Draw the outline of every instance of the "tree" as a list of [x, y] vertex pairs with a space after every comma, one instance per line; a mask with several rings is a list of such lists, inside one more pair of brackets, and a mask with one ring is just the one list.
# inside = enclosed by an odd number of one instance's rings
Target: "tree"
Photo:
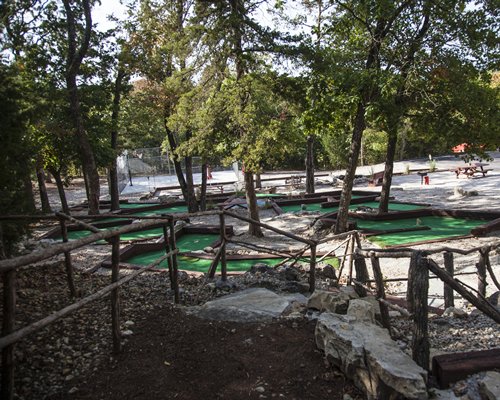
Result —
[[[0, 107], [2, 111], [0, 115], [0, 126], [2, 130], [2, 146], [0, 146], [0, 215], [29, 213], [33, 211], [31, 200], [26, 197], [24, 183], [29, 177], [29, 172], [24, 161], [30, 158], [31, 150], [31, 143], [29, 139], [29, 122], [32, 110], [24, 94], [27, 88], [18, 76], [19, 70], [16, 65], [7, 66], [0, 61]], [[22, 234], [26, 232], [27, 226], [16, 221], [16, 223], [9, 223], [3, 222], [0, 232], [0, 258], [12, 256], [14, 245]]]
[[133, 4], [139, 6], [139, 11], [134, 15], [133, 7], [131, 11], [133, 18], [127, 25], [129, 33], [131, 54], [135, 62], [133, 66], [148, 82], [146, 87], [153, 90], [156, 98], [155, 104], [160, 112], [166, 139], [172, 155], [177, 178], [190, 212], [198, 211], [193, 181], [192, 160], [191, 156], [184, 157], [185, 169], [185, 176], [182, 169], [181, 158], [178, 148], [182, 140], [189, 139], [190, 132], [185, 132], [186, 137], [181, 137], [180, 132], [175, 132], [171, 130], [168, 123], [169, 119], [174, 113], [179, 97], [192, 88], [192, 77], [195, 72], [194, 67], [189, 64], [192, 54], [192, 38], [188, 32], [188, 20], [191, 13], [192, 2], [186, 0], [170, 1], [158, 3], [142, 0]]
[[[481, 136], [483, 143], [488, 143], [488, 136], [482, 128], [496, 129], [492, 125], [491, 113], [485, 109], [491, 109], [495, 102], [485, 102], [487, 87], [482, 88], [477, 76], [491, 63], [489, 55], [492, 44], [488, 37], [494, 36], [494, 22], [485, 5], [477, 1], [475, 7], [466, 10], [467, 2], [441, 2], [421, 1], [411, 7], [412, 13], [395, 26], [399, 38], [388, 46], [385, 56], [386, 72], [389, 76], [382, 92], [379, 111], [389, 137], [379, 211], [387, 212], [388, 208], [393, 167], [399, 130], [409, 115], [413, 129], [420, 132], [420, 138], [430, 135], [428, 130], [425, 134], [417, 125], [421, 118], [410, 118], [413, 113], [422, 114], [418, 109], [427, 104], [429, 98], [433, 98], [433, 106], [425, 108], [426, 118], [432, 119], [437, 116], [435, 110], [452, 102], [456, 113], [469, 114], [465, 122], [453, 132], [444, 129], [439, 133], [449, 132], [446, 136], [451, 141], [459, 139], [460, 134], [467, 132], [468, 138]], [[444, 127], [453, 113], [446, 115], [440, 115], [434, 125]], [[446, 72], [441, 80], [434, 72], [444, 68]], [[467, 128], [470, 119], [475, 121], [473, 130]], [[440, 86], [438, 93], [433, 90], [439, 80]], [[470, 97], [464, 102], [463, 93], [467, 93]], [[456, 79], [446, 79], [454, 74]]]
[[[275, 50], [278, 37], [276, 33], [263, 27], [253, 19], [253, 14], [263, 3], [259, 1], [228, 0], [228, 2], [210, 1], [197, 1], [196, 6], [196, 13], [197, 23], [204, 26], [202, 42], [206, 49], [206, 54], [211, 54], [210, 63], [221, 76], [230, 71], [234, 73], [234, 79], [222, 81], [228, 86], [220, 86], [226, 91], [222, 96], [231, 96], [229, 109], [234, 113], [229, 115], [230, 140], [237, 146], [233, 153], [240, 160], [247, 160], [244, 164], [244, 178], [249, 217], [259, 222], [259, 215], [256, 198], [253, 175], [260, 172], [260, 161], [247, 152], [253, 149], [258, 132], [251, 130], [261, 114], [258, 109], [254, 109], [252, 105], [254, 84], [257, 82], [251, 74], [263, 60], [256, 55]], [[249, 224], [249, 234], [259, 237], [263, 235], [261, 228], [255, 224]]]
[[[89, 210], [89, 214], [99, 214], [99, 209], [100, 187], [98, 170], [93, 150], [85, 129], [81, 108], [80, 99], [77, 80], [82, 62], [89, 48], [92, 31], [92, 24], [90, 0], [82, 0], [76, 5], [69, 0], [63, 0], [67, 26], [67, 56], [65, 76], [69, 99], [70, 107], [74, 124], [75, 133], [79, 143], [81, 160], [87, 192]], [[80, 5], [83, 9], [84, 21], [83, 33], [79, 36], [77, 21], [77, 9]]]

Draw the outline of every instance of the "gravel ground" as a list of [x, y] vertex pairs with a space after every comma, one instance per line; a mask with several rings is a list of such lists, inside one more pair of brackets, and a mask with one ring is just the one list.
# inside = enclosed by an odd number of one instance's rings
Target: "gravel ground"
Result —
[[[84, 378], [99, 372], [103, 365], [112, 363], [110, 325], [110, 302], [106, 299], [91, 304], [20, 342], [15, 348], [17, 399], [41, 399], [63, 394], [75, 393]], [[61, 256], [19, 273], [17, 327], [23, 326], [35, 321], [73, 302], [68, 295]], [[433, 353], [500, 348], [500, 338], [498, 324], [474, 310], [468, 303], [462, 302], [457, 304], [466, 313], [461, 317], [431, 315], [430, 322], [430, 340]], [[122, 327], [125, 346], [130, 335], [134, 335], [134, 327], [142, 324], [154, 313], [172, 306], [172, 292], [169, 288], [168, 275], [163, 272], [145, 273], [121, 289]], [[471, 202], [467, 196], [454, 196], [454, 183], [440, 186], [439, 179], [448, 180], [444, 173], [431, 180], [433, 187], [423, 190], [409, 178], [394, 181], [399, 190], [394, 191], [397, 200], [426, 201], [439, 206], [450, 204], [455, 208], [465, 208], [472, 203], [475, 208], [499, 209], [498, 198], [500, 175], [497, 171], [487, 178], [466, 180], [467, 190], [480, 188], [480, 195]], [[301, 290], [306, 288], [306, 271], [298, 270], [293, 281], [283, 279], [275, 274], [245, 274], [229, 277], [230, 285], [222, 286], [215, 281], [208, 281], [204, 277], [182, 274], [181, 286], [182, 305], [195, 305], [230, 292], [253, 286], [267, 287], [277, 291]], [[76, 272], [76, 283], [81, 295], [93, 293], [110, 282], [109, 270], [101, 270], [93, 274], [86, 273], [100, 263], [110, 250], [108, 246], [88, 246], [71, 253]], [[316, 215], [310, 213], [276, 216], [266, 211], [261, 214], [262, 220], [280, 228], [308, 237], [323, 233], [311, 228], [310, 224]], [[267, 232], [264, 239], [255, 240], [246, 235], [246, 225], [228, 218], [227, 224], [233, 224], [238, 240], [290, 250], [297, 250], [302, 246], [290, 240], [283, 240], [276, 234]], [[422, 247], [429, 248], [447, 245], [456, 248], [469, 248], [498, 241], [500, 235], [497, 231], [488, 237], [446, 242]], [[401, 317], [393, 317], [392, 322], [396, 329], [399, 346], [408, 352], [412, 334], [410, 321]], [[385, 277], [406, 276], [407, 260], [392, 260], [382, 265]], [[473, 272], [477, 255], [455, 257], [456, 270], [460, 272]], [[432, 305], [439, 306], [443, 284], [434, 279], [431, 283]], [[78, 202], [82, 197], [82, 186], [77, 180], [69, 192], [70, 202]], [[387, 286], [389, 294], [404, 295], [405, 283], [394, 283]], [[318, 287], [327, 289], [332, 281], [319, 274]], [[43, 244], [30, 240], [21, 251], [28, 252]], [[492, 258], [494, 271], [500, 271], [500, 257], [496, 253]], [[217, 216], [203, 220], [193, 219], [193, 223], [218, 223]], [[476, 287], [476, 277], [462, 278]], [[230, 244], [229, 251], [247, 252]], [[494, 287], [489, 281], [488, 294], [492, 294]], [[36, 234], [47, 229], [42, 226], [37, 226]], [[493, 197], [489, 197], [482, 187], [492, 191]], [[51, 198], [55, 198], [54, 189], [49, 187]], [[336, 253], [343, 254], [345, 247], [340, 247]], [[336, 241], [322, 247], [337, 246]], [[363, 242], [364, 247], [375, 247], [367, 242]], [[131, 271], [121, 271], [125, 275]]]

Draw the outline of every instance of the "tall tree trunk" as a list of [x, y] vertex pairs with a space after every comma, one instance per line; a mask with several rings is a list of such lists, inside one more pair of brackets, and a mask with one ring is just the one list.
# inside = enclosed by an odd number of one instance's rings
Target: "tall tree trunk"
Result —
[[[253, 173], [245, 170], [244, 174], [246, 194], [246, 198], [248, 210], [248, 217], [259, 222], [260, 222], [259, 212], [258, 209], [256, 195], [254, 185]], [[249, 224], [249, 234], [256, 237], [262, 237], [264, 236], [260, 226], [253, 224]]]
[[311, 194], [315, 193], [314, 176], [314, 137], [310, 135], [307, 138], [307, 147], [305, 164], [306, 170], [306, 193]]
[[390, 195], [390, 190], [392, 182], [393, 171], [395, 155], [396, 151], [397, 139], [397, 127], [389, 133], [386, 155], [386, 159], [383, 180], [380, 198], [379, 207], [379, 213], [384, 213], [388, 212], [389, 201]]
[[352, 195], [352, 191], [361, 145], [361, 141], [362, 135], [366, 126], [365, 117], [365, 113], [366, 107], [364, 101], [359, 101], [352, 136], [348, 167], [344, 179], [343, 184], [335, 228], [335, 233], [341, 233], [346, 231], [347, 225], [349, 207]]
[[114, 151], [113, 159], [109, 168], [108, 178], [109, 182], [109, 189], [111, 201], [111, 210], [120, 210], [118, 180], [117, 171], [117, 165], [116, 161], [118, 136], [118, 128], [120, 109], [121, 94], [123, 89], [123, 81], [126, 75], [123, 68], [119, 67], [115, 81], [113, 99], [113, 103], [111, 119], [112, 128], [111, 131], [111, 147]]
[[262, 188], [262, 184], [261, 175], [260, 173], [256, 173], [255, 176], [255, 188], [260, 189]]
[[[232, 50], [235, 62], [236, 76], [236, 82], [238, 83], [246, 76], [246, 62], [243, 51], [243, 26], [246, 16], [245, 4], [243, 0], [229, 0], [231, 11], [231, 28], [233, 37], [231, 39], [233, 45]], [[246, 197], [249, 216], [256, 221], [260, 221], [254, 184], [253, 173], [245, 169], [244, 176]], [[263, 236], [262, 229], [258, 226], [253, 224], [249, 224], [249, 233], [254, 236], [259, 237]], [[240, 109], [243, 114], [246, 107], [246, 95], [240, 97]], [[243, 138], [247, 133], [241, 125], [238, 129], [240, 138]]]
[[55, 170], [51, 168], [51, 172], [56, 182], [56, 184], [61, 203], [61, 206], [63, 211], [66, 215], [70, 215], [70, 212], [65, 193], [64, 184], [61, 175], [60, 171]]
[[[23, 177], [24, 199], [26, 206], [26, 210], [30, 211], [31, 212], [35, 212], [36, 210], [35, 200], [33, 190], [32, 182], [29, 173], [25, 173]], [[27, 169], [28, 172], [31, 169]]]
[[69, 98], [70, 108], [78, 141], [83, 172], [85, 178], [88, 186], [88, 194], [89, 214], [99, 214], [99, 208], [100, 186], [97, 166], [92, 148], [87, 134], [84, 127], [77, 82], [77, 76], [79, 72], [81, 64], [87, 52], [89, 46], [92, 30], [92, 24], [90, 4], [89, 0], [82, 0], [82, 4], [85, 17], [85, 27], [82, 36], [77, 44], [78, 39], [77, 26], [71, 0], [63, 0], [66, 13], [67, 30], [68, 38], [68, 49], [66, 71], [66, 81]]
[[206, 195], [207, 191], [208, 169], [208, 163], [204, 162], [201, 167], [201, 187], [200, 194], [199, 207], [200, 211], [206, 211]]
[[397, 133], [403, 117], [408, 107], [408, 98], [406, 94], [406, 90], [409, 73], [415, 62], [415, 54], [421, 46], [423, 40], [430, 26], [430, 8], [431, 2], [427, 1], [423, 7], [423, 20], [417, 33], [409, 46], [401, 72], [401, 80], [394, 99], [394, 111], [388, 118], [388, 131], [389, 135], [387, 147], [385, 168], [379, 206], [379, 213], [388, 212], [390, 189], [392, 184], [392, 180], [397, 141]]
[[39, 156], [36, 163], [36, 172], [39, 190], [40, 195], [40, 199], [43, 213], [50, 213], [52, 212], [47, 192], [45, 181], [45, 175], [42, 163]]
[[168, 118], [168, 111], [166, 107], [164, 117], [164, 127], [166, 131], [173, 160], [175, 172], [184, 198], [188, 206], [188, 212], [194, 212], [198, 211], [198, 206], [194, 190], [192, 171], [192, 157], [185, 157], [186, 167], [186, 178], [184, 176], [181, 163], [177, 154], [176, 155], [177, 143], [173, 133], [168, 126], [167, 122]]
[[195, 212], [199, 211], [198, 202], [197, 204], [196, 197], [194, 187], [192, 159], [193, 157], [189, 156], [184, 158], [185, 162], [186, 184], [186, 188], [187, 196], [186, 200], [188, 207], [189, 212]]
[[[378, 96], [378, 87], [376, 87], [375, 82], [365, 82], [361, 88], [354, 122], [348, 166], [346, 170], [340, 201], [335, 228], [335, 233], [341, 233], [346, 231], [347, 227], [348, 212], [352, 195], [352, 190], [361, 147], [362, 137], [364, 131], [366, 127], [366, 121], [365, 116], [366, 108], [375, 97]], [[375, 71], [380, 69], [379, 56], [381, 46], [384, 38], [388, 33], [390, 27], [394, 21], [389, 23], [385, 18], [381, 17], [377, 21], [376, 27], [371, 41], [365, 65], [365, 71]]]

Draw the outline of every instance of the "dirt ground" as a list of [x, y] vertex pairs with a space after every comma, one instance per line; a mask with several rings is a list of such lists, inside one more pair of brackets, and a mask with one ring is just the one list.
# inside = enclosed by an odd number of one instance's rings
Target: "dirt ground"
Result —
[[305, 321], [280, 321], [267, 324], [246, 324], [210, 321], [187, 316], [181, 311], [170, 305], [153, 311], [147, 319], [134, 329], [136, 331], [117, 358], [100, 367], [99, 371], [79, 382], [72, 381], [71, 386], [77, 386], [79, 390], [70, 395], [66, 394], [49, 397], [53, 399], [150, 399], [181, 399], [185, 400], [206, 399], [258, 399], [265, 398], [306, 399], [342, 399], [347, 392], [352, 398], [362, 398], [361, 394], [340, 374], [327, 365], [321, 352], [316, 349], [313, 335], [315, 322]]

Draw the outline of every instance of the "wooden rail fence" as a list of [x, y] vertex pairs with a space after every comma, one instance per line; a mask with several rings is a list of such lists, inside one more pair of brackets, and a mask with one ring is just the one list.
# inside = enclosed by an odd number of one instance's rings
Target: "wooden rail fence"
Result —
[[[18, 258], [0, 260], [0, 272], [3, 278], [3, 319], [0, 346], [2, 352], [1, 399], [11, 400], [14, 395], [14, 374], [13, 351], [16, 342], [78, 309], [109, 294], [112, 306], [111, 310], [113, 351], [121, 351], [120, 312], [119, 305], [120, 287], [145, 272], [152, 269], [167, 259], [169, 276], [175, 302], [179, 302], [178, 272], [175, 221], [196, 216], [219, 215], [221, 244], [208, 271], [208, 276], [213, 277], [220, 263], [221, 280], [227, 280], [226, 245], [232, 243], [255, 250], [259, 250], [286, 257], [279, 265], [292, 261], [293, 266], [309, 249], [309, 291], [314, 292], [316, 285], [316, 264], [345, 244], [345, 253], [338, 257], [342, 259], [339, 271], [339, 280], [345, 268], [347, 272], [347, 285], [354, 285], [359, 296], [364, 296], [373, 291], [370, 283], [376, 283], [375, 295], [380, 305], [382, 325], [391, 331], [388, 308], [392, 308], [411, 318], [413, 322], [412, 354], [415, 361], [426, 370], [429, 365], [428, 315], [428, 297], [429, 279], [437, 278], [443, 281], [445, 306], [454, 305], [454, 291], [459, 294], [496, 322], [500, 324], [500, 312], [485, 299], [487, 273], [500, 291], [500, 286], [491, 266], [489, 254], [500, 246], [500, 242], [467, 250], [444, 247], [431, 250], [399, 249], [362, 249], [359, 231], [352, 231], [319, 240], [308, 239], [232, 212], [225, 210], [189, 214], [163, 215], [159, 217], [135, 217], [144, 221], [105, 230], [100, 230], [89, 224], [61, 213], [42, 216], [16, 216], [0, 217], [0, 226], [2, 220], [24, 219], [29, 220], [44, 219], [59, 220], [63, 242]], [[71, 251], [105, 239], [111, 244], [112, 260], [111, 283], [91, 295], [84, 297], [40, 320], [19, 329], [15, 328], [15, 314], [16, 272], [18, 268], [34, 264], [63, 253], [70, 297], [77, 298], [78, 291], [74, 284]], [[151, 264], [120, 279], [120, 235], [149, 228], [163, 224], [165, 255]], [[304, 244], [303, 248], [293, 253], [231, 239], [226, 236], [225, 230], [226, 216], [254, 224]], [[410, 264], [407, 281], [407, 310], [386, 300], [384, 284], [389, 280], [384, 280], [380, 263], [380, 258], [410, 258]], [[461, 282], [454, 274], [454, 253], [466, 255], [479, 252], [477, 267], [478, 286], [475, 290]], [[71, 222], [91, 231], [91, 236], [68, 242], [66, 222]], [[333, 240], [342, 242], [327, 252], [320, 260], [316, 260], [317, 246]], [[437, 262], [429, 257], [443, 253], [444, 267], [440, 267]], [[367, 259], [371, 264], [373, 280], [368, 273]], [[123, 217], [112, 214], [105, 217]]]

